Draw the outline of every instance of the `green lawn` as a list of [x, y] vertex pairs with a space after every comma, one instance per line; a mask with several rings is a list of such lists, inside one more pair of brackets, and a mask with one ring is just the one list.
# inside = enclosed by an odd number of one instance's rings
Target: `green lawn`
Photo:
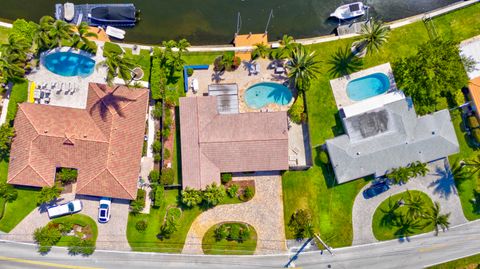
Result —
[[[462, 120], [459, 111], [455, 111], [451, 113], [452, 119], [460, 146], [460, 151], [458, 154], [450, 156], [449, 160], [452, 165], [456, 161], [475, 158], [479, 153], [479, 149], [472, 146], [471, 142], [471, 138], [464, 132]], [[480, 182], [477, 176], [471, 178], [471, 179], [456, 183], [459, 193], [460, 199], [462, 204], [463, 212], [466, 218], [471, 221], [471, 220], [480, 219], [480, 213], [476, 212], [476, 209], [471, 201], [474, 197], [474, 191], [480, 184]]]
[[[379, 206], [376, 210], [374, 214], [372, 222], [372, 226], [373, 232], [377, 240], [383, 241], [403, 237], [403, 235], [399, 236], [395, 234], [398, 228], [394, 226], [382, 223], [382, 219], [384, 218], [385, 214], [380, 210], [388, 210], [389, 199], [385, 199]], [[432, 200], [425, 193], [418, 191], [410, 191], [412, 195], [419, 195], [425, 204], [425, 209], [432, 208], [433, 204]], [[408, 196], [407, 192], [404, 192], [391, 196], [390, 200], [394, 203], [401, 199], [406, 200]], [[420, 229], [415, 229], [413, 235], [429, 232], [434, 230], [434, 226], [431, 224]], [[407, 210], [407, 206], [402, 206], [396, 211], [400, 214], [405, 214]]]
[[[358, 180], [333, 187], [333, 179], [324, 176], [324, 171], [315, 160], [317, 153], [313, 150], [314, 165], [309, 171], [289, 172], [284, 173], [283, 178], [284, 207], [286, 224], [294, 211], [299, 208], [308, 208], [313, 212], [315, 228], [320, 232], [323, 239], [334, 247], [346, 246], [351, 245], [352, 235], [351, 212], [353, 201], [358, 192], [365, 184], [365, 180]], [[310, 139], [313, 147], [323, 144], [325, 140], [343, 133], [343, 129], [338, 114], [332, 91], [329, 82], [333, 77], [328, 73], [329, 67], [328, 60], [338, 49], [350, 46], [354, 39], [347, 39], [312, 45], [308, 47], [314, 50], [322, 61], [321, 68], [321, 74], [318, 79], [314, 81], [306, 95], [307, 99], [308, 119], [310, 127]], [[367, 68], [387, 62], [393, 63], [396, 59], [414, 54], [418, 45], [428, 40], [428, 33], [422, 21], [391, 30], [389, 41], [379, 52], [365, 57], [363, 63], [363, 68]], [[448, 38], [456, 40], [463, 40], [480, 34], [480, 15], [480, 4], [474, 5], [449, 14], [433, 19], [437, 32]], [[466, 211], [470, 205], [462, 198], [462, 205]], [[286, 227], [287, 238], [293, 238], [292, 233]], [[463, 196], [468, 190], [460, 188], [460, 195]]]
[[480, 264], [480, 254], [475, 255], [459, 259], [444, 263], [436, 265], [429, 267], [426, 268], [428, 269], [464, 269], [471, 268], [469, 269], [477, 268]]
[[220, 225], [215, 225], [208, 230], [204, 236], [202, 240], [202, 248], [205, 254], [210, 255], [253, 255], [256, 249], [257, 241], [257, 235], [255, 229], [251, 226], [249, 226], [251, 235], [249, 239], [241, 243], [235, 241], [231, 241], [224, 239], [217, 241], [215, 237], [215, 229]]
[[10, 31], [10, 28], [2, 27], [0, 27], [0, 44], [6, 42], [8, 38], [8, 35]]
[[125, 54], [130, 57], [134, 59], [136, 64], [137, 64], [141, 67], [144, 72], [144, 77], [143, 75], [142, 81], [149, 81], [151, 65], [150, 52], [149, 50], [140, 50], [140, 54], [138, 55], [133, 55], [132, 53], [132, 49], [128, 48], [125, 48]]
[[16, 115], [18, 108], [17, 104], [24, 102], [26, 102], [28, 98], [28, 81], [26, 80], [20, 80], [14, 84], [11, 92], [10, 99], [8, 107], [7, 115], [6, 120], [7, 118], [7, 122], [9, 122], [13, 121]]
[[[68, 221], [69, 222], [79, 225], [83, 227], [90, 226], [92, 231], [92, 238], [95, 243], [98, 235], [98, 228], [95, 221], [93, 219], [86, 215], [80, 214], [74, 214], [72, 215], [57, 218], [51, 221], [51, 223], [63, 223]], [[56, 245], [59, 246], [68, 246], [73, 236], [62, 236], [61, 238]]]

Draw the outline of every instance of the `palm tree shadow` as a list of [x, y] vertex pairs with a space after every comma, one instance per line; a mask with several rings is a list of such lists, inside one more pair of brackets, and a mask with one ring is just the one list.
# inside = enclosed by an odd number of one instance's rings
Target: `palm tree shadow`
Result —
[[346, 46], [345, 48], [340, 48], [332, 55], [330, 60], [327, 63], [331, 65], [329, 71], [330, 75], [336, 78], [343, 76], [347, 76], [352, 73], [360, 70], [363, 65], [363, 61], [359, 58], [351, 51], [350, 46]]
[[452, 172], [449, 168], [445, 167], [445, 169], [439, 168], [441, 167], [436, 167], [436, 170], [434, 175], [440, 177], [429, 184], [429, 187], [434, 187], [434, 193], [439, 194], [443, 198], [448, 198], [452, 194], [457, 194], [457, 189], [456, 191], [455, 183]]
[[120, 104], [122, 102], [126, 102], [135, 101], [135, 99], [131, 99], [127, 97], [123, 96], [116, 95], [114, 94], [120, 86], [116, 86], [112, 91], [108, 91], [107, 85], [97, 85], [103, 92], [106, 92], [106, 94], [95, 102], [90, 109], [90, 114], [93, 114], [98, 108], [98, 110], [103, 121], [105, 119], [110, 107], [113, 108], [120, 117], [125, 117], [122, 108]]

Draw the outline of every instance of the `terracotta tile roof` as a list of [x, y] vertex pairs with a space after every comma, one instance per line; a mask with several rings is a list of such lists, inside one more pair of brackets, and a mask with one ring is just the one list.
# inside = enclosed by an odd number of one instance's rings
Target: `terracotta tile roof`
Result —
[[480, 110], [480, 77], [477, 77], [469, 81], [469, 87], [468, 85], [470, 95], [476, 108], [477, 117], [479, 115], [478, 110], [479, 108]]
[[286, 112], [256, 113], [226, 114], [219, 114], [216, 109], [216, 96], [190, 97], [180, 98], [180, 121], [182, 164], [182, 173], [183, 187], [190, 187], [200, 189], [213, 182], [220, 183], [220, 172], [238, 172], [284, 170], [288, 170], [288, 137]]
[[148, 89], [130, 89], [124, 86], [113, 89], [105, 85], [90, 83], [86, 109], [77, 109], [26, 103], [20, 104], [15, 121], [16, 136], [12, 144], [9, 167], [8, 182], [12, 184], [34, 186], [52, 186], [54, 181], [56, 167], [68, 167], [78, 169], [77, 193], [81, 194], [128, 199], [135, 199], [136, 193], [145, 126], [145, 115], [148, 104]]

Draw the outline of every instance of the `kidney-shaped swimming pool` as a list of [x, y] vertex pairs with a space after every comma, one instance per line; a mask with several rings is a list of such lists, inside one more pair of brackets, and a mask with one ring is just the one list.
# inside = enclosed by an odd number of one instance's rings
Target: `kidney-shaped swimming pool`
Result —
[[56, 74], [63, 76], [78, 76], [85, 77], [90, 75], [93, 73], [95, 66], [95, 61], [89, 57], [77, 53], [69, 52], [54, 52], [49, 54], [44, 57], [43, 62], [44, 66], [50, 71]]
[[385, 93], [390, 87], [390, 82], [388, 77], [383, 73], [376, 73], [361, 77], [348, 82], [347, 87], [347, 94], [350, 99], [354, 101], [360, 101], [378, 95]]
[[292, 98], [292, 94], [290, 89], [281, 84], [270, 82], [262, 82], [252, 86], [245, 91], [244, 99], [248, 107], [255, 109], [259, 109], [271, 103], [275, 103], [279, 105], [285, 105], [289, 104]]

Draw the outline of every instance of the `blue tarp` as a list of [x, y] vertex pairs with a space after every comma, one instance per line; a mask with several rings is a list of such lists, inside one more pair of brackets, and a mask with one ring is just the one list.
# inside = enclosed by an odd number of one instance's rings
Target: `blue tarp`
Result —
[[209, 65], [187, 65], [183, 67], [184, 83], [184, 88], [185, 92], [188, 92], [188, 78], [187, 69], [192, 68], [190, 69], [197, 70], [207, 70], [209, 67]]

